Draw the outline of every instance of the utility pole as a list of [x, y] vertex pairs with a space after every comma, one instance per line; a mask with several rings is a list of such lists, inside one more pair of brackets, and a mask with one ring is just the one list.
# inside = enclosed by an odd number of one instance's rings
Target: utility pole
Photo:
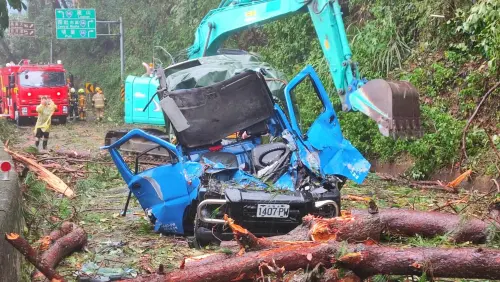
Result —
[[124, 79], [125, 65], [124, 44], [124, 31], [122, 17], [119, 18], [120, 26], [120, 50], [121, 68], [121, 80], [123, 81]]
[[53, 62], [53, 31], [52, 24], [49, 24], [51, 32], [50, 43], [50, 64], [54, 63]]

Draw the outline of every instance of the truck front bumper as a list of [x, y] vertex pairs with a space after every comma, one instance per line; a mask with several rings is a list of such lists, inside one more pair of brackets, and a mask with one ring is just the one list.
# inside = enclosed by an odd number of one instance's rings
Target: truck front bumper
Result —
[[[305, 215], [310, 214], [325, 217], [333, 217], [340, 214], [340, 193], [338, 190], [330, 191], [321, 188], [323, 193], [312, 193], [307, 191], [303, 191], [286, 194], [275, 194], [280, 192], [252, 191], [240, 189], [225, 189], [225, 198], [221, 199], [214, 198], [201, 201], [197, 207], [197, 211], [198, 219], [202, 224], [195, 229], [196, 237], [206, 240], [213, 240], [214, 236], [222, 240], [229, 240], [233, 237], [231, 230], [227, 230], [214, 234], [214, 226], [218, 225], [222, 225], [226, 222], [219, 216], [214, 216], [213, 207], [218, 208], [228, 214], [237, 224], [241, 225], [257, 236], [269, 236], [285, 234], [289, 232], [302, 223], [302, 219]], [[257, 212], [259, 204], [283, 204], [289, 206], [288, 217], [258, 217]], [[222, 227], [217, 230], [223, 230]]]
[[[36, 110], [37, 105], [22, 105], [18, 107], [18, 113], [20, 117], [36, 117], [38, 116], [38, 112]], [[63, 104], [57, 105], [56, 103], [57, 107], [54, 113], [53, 112], [53, 117], [64, 116], [68, 116], [69, 106], [65, 104]]]

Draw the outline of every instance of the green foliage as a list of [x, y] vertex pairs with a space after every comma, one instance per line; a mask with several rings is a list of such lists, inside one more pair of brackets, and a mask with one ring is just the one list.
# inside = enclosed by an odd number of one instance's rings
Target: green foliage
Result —
[[452, 69], [438, 63], [434, 63], [431, 67], [433, 71], [433, 83], [434, 89], [439, 92], [443, 92], [447, 90], [447, 86], [450, 86], [450, 82], [453, 78], [455, 73]]
[[465, 88], [460, 91], [458, 95], [465, 97], [480, 97], [483, 93], [483, 82], [485, 78], [483, 74], [481, 72], [475, 71], [470, 72], [465, 79]]
[[8, 28], [9, 24], [9, 15], [8, 11], [9, 7], [11, 8], [19, 11], [26, 10], [26, 5], [20, 0], [0, 0], [0, 37], [3, 37], [5, 29]]
[[415, 165], [410, 173], [413, 178], [422, 178], [427, 176], [436, 169], [448, 164], [458, 161], [461, 136], [464, 125], [464, 123], [455, 119], [451, 116], [443, 112], [436, 108], [425, 107], [423, 107], [424, 129], [426, 133], [422, 138], [415, 141], [408, 147], [408, 151], [415, 160]]
[[480, 0], [471, 8], [469, 12], [459, 11], [458, 16], [464, 22], [457, 29], [457, 31], [462, 32], [470, 36], [470, 40], [477, 48], [481, 49], [489, 60], [489, 65], [492, 67], [498, 68], [500, 55], [500, 34], [499, 30], [500, 22], [500, 1], [496, 0]]
[[367, 71], [364, 72], [368, 75], [380, 76], [380, 74], [386, 75], [396, 67], [402, 68], [403, 60], [410, 54], [411, 50], [393, 18], [391, 10], [385, 6], [376, 6], [372, 9], [375, 19], [369, 22], [362, 28], [357, 30], [356, 34], [352, 40], [352, 45], [356, 47], [355, 57], [360, 64], [369, 70], [377, 70], [373, 73]]
[[14, 136], [14, 132], [15, 128], [12, 123], [8, 122], [9, 121], [1, 117], [0, 122], [0, 141], [3, 143], [13, 138]]
[[116, 167], [112, 166], [108, 166], [97, 164], [87, 164], [87, 169], [90, 173], [89, 177], [85, 179], [79, 180], [76, 183], [76, 191], [79, 193], [92, 193], [99, 190], [112, 187], [117, 184], [121, 182], [121, 177]]

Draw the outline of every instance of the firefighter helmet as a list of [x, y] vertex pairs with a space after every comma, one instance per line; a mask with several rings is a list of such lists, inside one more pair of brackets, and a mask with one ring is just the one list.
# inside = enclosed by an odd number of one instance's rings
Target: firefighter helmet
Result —
[[78, 93], [83, 93], [86, 91], [82, 88], [81, 87], [78, 91]]
[[70, 93], [75, 93], [75, 88], [71, 88], [70, 91]]

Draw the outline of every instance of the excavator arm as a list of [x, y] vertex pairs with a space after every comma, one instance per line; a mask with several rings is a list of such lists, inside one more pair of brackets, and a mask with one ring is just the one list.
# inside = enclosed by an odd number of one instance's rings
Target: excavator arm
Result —
[[357, 65], [352, 60], [352, 54], [347, 37], [342, 17], [342, 12], [338, 0], [223, 0], [218, 8], [210, 11], [202, 20], [195, 34], [195, 42], [188, 50], [189, 59], [193, 59], [205, 56], [215, 55], [226, 39], [239, 31], [281, 19], [295, 14], [309, 12], [319, 40], [344, 111], [355, 110], [363, 113], [377, 122], [380, 132], [385, 136], [421, 136], [418, 92], [409, 82], [390, 82], [380, 79], [369, 81], [360, 77]]

